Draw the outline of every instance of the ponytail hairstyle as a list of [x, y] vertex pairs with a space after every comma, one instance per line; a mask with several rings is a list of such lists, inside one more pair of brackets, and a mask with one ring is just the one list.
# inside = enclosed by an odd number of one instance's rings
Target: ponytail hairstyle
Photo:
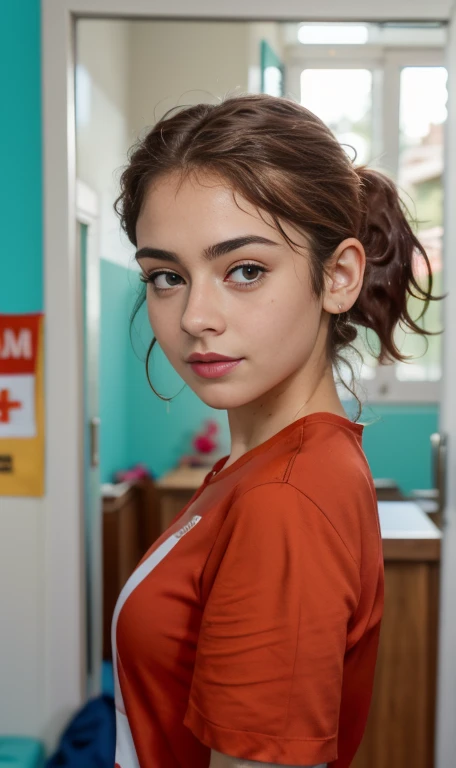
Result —
[[[317, 298], [322, 295], [327, 263], [341, 241], [352, 236], [359, 239], [366, 251], [366, 265], [362, 289], [354, 305], [347, 311], [331, 317], [328, 335], [328, 358], [339, 373], [339, 365], [344, 362], [350, 369], [354, 385], [353, 367], [341, 352], [354, 344], [360, 326], [375, 332], [379, 340], [378, 363], [407, 360], [395, 344], [394, 332], [398, 322], [420, 336], [434, 335], [420, 327], [409, 313], [407, 301], [410, 294], [424, 302], [421, 319], [431, 301], [443, 298], [432, 296], [433, 279], [429, 259], [407, 220], [408, 212], [399, 197], [395, 184], [386, 176], [365, 166], [356, 168], [329, 128], [314, 114], [290, 99], [258, 94], [229, 97], [217, 104], [201, 104], [171, 109], [129, 152], [129, 163], [123, 171], [120, 182], [121, 192], [114, 205], [122, 226], [132, 244], [136, 245], [136, 223], [149, 188], [154, 181], [170, 173], [180, 172], [182, 179], [193, 171], [204, 170], [218, 175], [258, 209], [268, 212], [278, 230], [292, 248], [298, 246], [285, 233], [280, 222], [287, 222], [305, 233], [310, 242], [310, 269], [312, 290]], [[413, 268], [416, 257], [424, 259], [428, 285], [424, 289], [416, 280]], [[145, 298], [145, 291], [138, 299], [132, 314], [132, 322]], [[355, 392], [343, 382], [359, 404], [357, 420], [361, 412], [361, 403]], [[146, 357], [146, 367], [153, 345], [154, 339]]]

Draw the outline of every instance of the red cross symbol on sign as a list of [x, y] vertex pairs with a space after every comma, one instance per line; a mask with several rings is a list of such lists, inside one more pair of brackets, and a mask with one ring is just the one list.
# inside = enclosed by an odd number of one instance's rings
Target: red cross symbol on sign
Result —
[[10, 393], [8, 389], [2, 389], [0, 392], [0, 423], [9, 423], [10, 419], [10, 411], [13, 409], [21, 408], [22, 405], [21, 402], [12, 400], [9, 399]]

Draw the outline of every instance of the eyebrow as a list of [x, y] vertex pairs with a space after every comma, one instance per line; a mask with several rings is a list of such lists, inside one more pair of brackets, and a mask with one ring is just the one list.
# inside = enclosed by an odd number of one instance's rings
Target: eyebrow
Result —
[[[259, 244], [273, 246], [278, 246], [279, 244], [264, 237], [253, 235], [248, 235], [224, 241], [207, 247], [203, 252], [203, 256], [207, 261], [211, 261], [219, 257], [251, 244]], [[179, 256], [174, 252], [146, 246], [136, 252], [135, 257], [137, 261], [143, 258], [153, 258], [180, 264]]]

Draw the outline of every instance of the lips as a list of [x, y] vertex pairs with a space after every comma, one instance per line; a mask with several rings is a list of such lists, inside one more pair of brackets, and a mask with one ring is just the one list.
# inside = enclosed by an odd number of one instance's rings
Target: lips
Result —
[[204, 363], [227, 362], [231, 362], [241, 359], [226, 356], [216, 353], [209, 352], [204, 354], [198, 353], [194, 353], [187, 358], [187, 362], [192, 363]]
[[201, 358], [190, 363], [190, 366], [193, 372], [204, 379], [214, 379], [222, 377], [229, 373], [242, 363], [242, 359], [225, 358], [216, 360], [212, 359], [212, 360], [207, 359], [202, 361]]

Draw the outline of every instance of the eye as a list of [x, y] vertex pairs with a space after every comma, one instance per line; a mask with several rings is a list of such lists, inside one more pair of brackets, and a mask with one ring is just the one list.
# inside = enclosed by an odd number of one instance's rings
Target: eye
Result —
[[154, 290], [158, 292], [166, 291], [180, 284], [178, 281], [183, 280], [180, 276], [170, 271], [157, 271], [146, 275], [141, 275], [140, 279], [143, 282], [152, 284]]
[[265, 276], [267, 269], [259, 265], [251, 263], [245, 263], [233, 268], [228, 274], [230, 277], [236, 273], [240, 273], [241, 279], [239, 280], [231, 280], [231, 281], [242, 287], [259, 283]]

